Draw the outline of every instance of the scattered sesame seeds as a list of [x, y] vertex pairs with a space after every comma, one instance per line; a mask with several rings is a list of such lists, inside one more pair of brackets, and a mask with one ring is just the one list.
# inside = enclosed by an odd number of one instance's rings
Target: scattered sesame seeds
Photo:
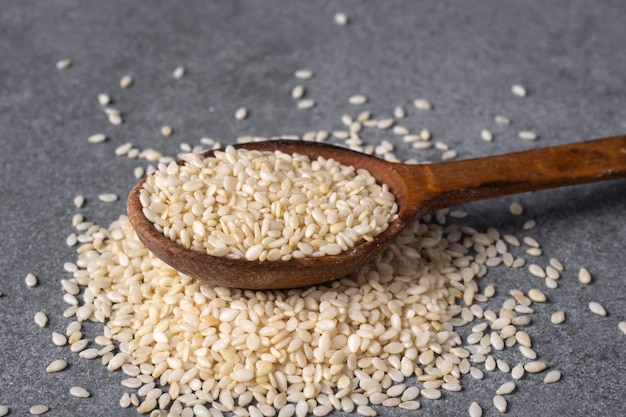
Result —
[[180, 79], [184, 77], [186, 73], [186, 71], [185, 67], [181, 66], [178, 67], [174, 69], [172, 74], [175, 79]]
[[580, 282], [585, 285], [587, 285], [591, 283], [592, 279], [592, 277], [588, 270], [584, 267], [582, 267], [579, 271], [578, 277]]
[[523, 208], [519, 203], [515, 202], [514, 202], [510, 205], [509, 210], [509, 211], [512, 215], [516, 216], [519, 216], [523, 214]]
[[49, 407], [45, 405], [41, 404], [37, 404], [30, 407], [29, 412], [33, 415], [40, 415], [48, 412], [49, 411]]
[[607, 315], [607, 311], [605, 309], [600, 303], [596, 302], [590, 302], [588, 306], [592, 313], [593, 313], [600, 316], [605, 316]]
[[295, 71], [294, 76], [299, 79], [311, 79], [314, 75], [312, 71], [304, 69], [300, 69], [300, 70]]
[[310, 99], [302, 99], [297, 102], [297, 108], [300, 109], [309, 109], [313, 108], [316, 104], [316, 102], [314, 100]]
[[511, 89], [513, 94], [520, 97], [526, 97], [527, 95], [527, 89], [523, 86], [519, 84], [514, 84]]
[[107, 138], [105, 134], [99, 133], [98, 134], [94, 134], [88, 137], [88, 142], [94, 144], [101, 143], [107, 140]]
[[73, 63], [71, 59], [64, 59], [57, 61], [56, 66], [56, 67], [61, 70], [69, 68], [72, 64]]
[[427, 111], [432, 109], [432, 103], [425, 99], [415, 99], [413, 103], [415, 107], [421, 110], [427, 110]]
[[339, 13], [341, 12], [334, 14], [334, 20], [337, 25], [344, 26], [348, 24], [349, 20], [348, 16], [344, 13]]
[[40, 311], [35, 314], [34, 319], [35, 322], [39, 327], [44, 328], [46, 327], [48, 322], [48, 318], [46, 314], [45, 313]]
[[120, 87], [125, 89], [130, 87], [133, 83], [134, 82], [133, 78], [129, 75], [124, 75], [120, 80]]
[[368, 102], [367, 96], [358, 94], [359, 95], [354, 95], [349, 98], [349, 103], [355, 105], [362, 105]]
[[518, 136], [520, 139], [532, 141], [538, 139], [538, 135], [534, 132], [530, 131], [520, 131], [519, 133], [518, 131]]
[[492, 142], [494, 138], [492, 132], [486, 129], [482, 129], [484, 130], [481, 130], [480, 135], [481, 139], [488, 142]]
[[53, 373], [58, 372], [63, 370], [67, 367], [67, 363], [65, 360], [59, 359], [60, 360], [55, 360], [48, 365], [45, 370], [48, 373]]
[[72, 386], [69, 391], [72, 396], [80, 398], [86, 398], [90, 397], [90, 393], [85, 388], [77, 386]]
[[243, 107], [241, 107], [237, 109], [235, 113], [235, 117], [237, 120], [241, 120], [245, 119], [248, 115], [248, 111], [247, 108]]
[[38, 284], [38, 280], [36, 276], [34, 274], [30, 273], [29, 272], [25, 278], [25, 282], [27, 286], [32, 287], [36, 286]]
[[562, 376], [561, 372], [557, 370], [554, 370], [547, 373], [544, 379], [544, 383], [546, 384], [558, 382], [560, 380]]
[[103, 193], [98, 196], [98, 199], [103, 202], [114, 202], [118, 200], [118, 196], [116, 194], [112, 193]]
[[173, 130], [170, 126], [166, 125], [164, 126], [162, 126], [160, 130], [162, 136], [166, 137], [170, 137], [172, 135], [173, 131]]
[[618, 328], [625, 336], [626, 334], [626, 321], [622, 321], [618, 323]]

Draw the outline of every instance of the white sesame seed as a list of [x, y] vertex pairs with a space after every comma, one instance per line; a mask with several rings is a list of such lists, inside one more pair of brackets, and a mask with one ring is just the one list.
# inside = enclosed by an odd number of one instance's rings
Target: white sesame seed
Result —
[[417, 401], [404, 401], [399, 404], [398, 405], [399, 408], [407, 410], [417, 410], [420, 408], [421, 404]]
[[547, 373], [544, 379], [544, 383], [549, 384], [549, 383], [553, 383], [559, 381], [561, 378], [561, 372], [557, 370], [554, 370]]
[[305, 90], [303, 86], [301, 85], [296, 85], [292, 90], [291, 94], [293, 99], [300, 99], [304, 96], [305, 92]]
[[527, 91], [525, 87], [519, 84], [516, 84], [512, 86], [512, 93], [520, 97], [524, 97], [527, 95]]
[[505, 125], [509, 125], [511, 124], [511, 120], [508, 117], [500, 115], [496, 115], [494, 118], [494, 121], [498, 124]]
[[366, 96], [362, 95], [358, 94], [360, 95], [354, 95], [349, 98], [349, 103], [355, 105], [361, 105], [367, 103], [368, 100]]
[[160, 130], [162, 136], [166, 137], [170, 137], [172, 135], [173, 131], [171, 127], [167, 125], [163, 126], [162, 126]]
[[564, 268], [562, 264], [559, 260], [555, 258], [551, 258], [549, 262], [550, 262], [550, 265], [554, 267], [557, 270], [561, 272], [565, 271], [564, 270]]
[[510, 213], [515, 216], [520, 216], [523, 212], [523, 208], [519, 203], [515, 202], [514, 202], [510, 205], [509, 209]]
[[73, 396], [80, 398], [88, 398], [90, 395], [89, 391], [82, 387], [76, 386], [74, 386], [70, 388], [70, 394]]
[[112, 193], [103, 193], [98, 196], [98, 199], [103, 202], [114, 202], [118, 200], [118, 196], [116, 194]]
[[53, 332], [52, 335], [52, 343], [58, 346], [63, 346], [67, 344], [67, 337], [62, 334], [57, 332]]
[[181, 66], [179, 66], [173, 70], [173, 77], [176, 79], [180, 79], [184, 77], [186, 73], [186, 71], [185, 67]]
[[414, 104], [415, 107], [422, 110], [431, 110], [433, 106], [432, 105], [428, 100], [424, 99], [416, 99], [413, 104]]
[[565, 320], [565, 312], [562, 310], [561, 310], [554, 312], [551, 316], [551, 323], [556, 324], [560, 324], [564, 322]]
[[477, 402], [473, 401], [470, 405], [469, 410], [468, 408], [468, 413], [470, 417], [482, 417], [483, 411], [481, 407]]
[[134, 82], [133, 78], [129, 75], [126, 75], [122, 77], [120, 81], [120, 87], [125, 89], [130, 87], [133, 83]]
[[88, 142], [93, 144], [100, 143], [101, 143], [107, 140], [107, 138], [105, 134], [98, 133], [100, 134], [95, 134], [88, 137]]
[[32, 287], [36, 286], [38, 284], [38, 280], [36, 276], [31, 273], [28, 273], [25, 279], [25, 282], [27, 286]]
[[539, 290], [535, 288], [533, 288], [528, 291], [528, 296], [532, 301], [542, 303], [547, 301], [547, 298], [544, 293], [543, 293]]
[[45, 313], [40, 311], [35, 314], [34, 319], [35, 323], [40, 327], [42, 328], [46, 327], [48, 322], [48, 318], [46, 314]]
[[394, 109], [394, 117], [397, 119], [402, 119], [406, 117], [406, 113], [403, 107], [401, 106], [396, 106]]
[[456, 150], [446, 150], [442, 155], [442, 160], [445, 161], [455, 159], [458, 155]]
[[312, 99], [302, 99], [297, 102], [297, 108], [300, 109], [309, 109], [313, 108], [316, 104], [316, 102]]
[[433, 388], [426, 388], [420, 391], [421, 396], [427, 399], [435, 400], [440, 398], [441, 396], [441, 391], [438, 390]]
[[69, 68], [72, 64], [72, 60], [70, 59], [63, 59], [58, 61], [57, 61], [56, 65], [58, 69], [65, 69]]
[[37, 404], [30, 407], [29, 412], [33, 415], [40, 415], [48, 412], [49, 411], [49, 407], [45, 405], [41, 404]]
[[83, 196], [82, 195], [78, 195], [74, 197], [73, 202], [76, 208], [82, 208], [84, 204], [85, 200]]
[[495, 408], [501, 413], [506, 413], [507, 407], [508, 405], [506, 400], [503, 396], [499, 395], [495, 395], [493, 399], [493, 403]]
[[618, 327], [621, 332], [625, 335], [626, 335], [626, 321], [622, 321], [618, 323]]
[[590, 284], [592, 280], [592, 276], [591, 275], [587, 269], [583, 267], [579, 271], [578, 277], [580, 282], [585, 285], [586, 285]]
[[58, 372], [64, 370], [67, 366], [67, 362], [64, 360], [60, 359], [52, 362], [46, 367], [45, 371], [48, 373], [53, 373]]
[[503, 384], [496, 390], [496, 394], [499, 395], [507, 395], [511, 393], [515, 390], [516, 386], [515, 382], [511, 381], [510, 381]]
[[314, 74], [313, 73], [312, 71], [304, 69], [299, 69], [301, 70], [297, 70], [294, 74], [295, 77], [299, 79], [308, 79], [312, 78]]
[[525, 230], [529, 230], [533, 229], [536, 225], [536, 221], [533, 219], [529, 219], [531, 220], [527, 220], [522, 226], [522, 229]]
[[520, 139], [532, 141], [536, 140], [538, 137], [536, 133], [531, 131], [520, 131], [519, 133], [518, 131], [518, 136]]
[[511, 372], [511, 376], [513, 379], [518, 380], [522, 378], [525, 372], [524, 366], [522, 363], [518, 363], [517, 365], [513, 367]]
[[488, 142], [492, 142], [493, 140], [493, 136], [492, 132], [486, 129], [482, 129], [480, 133], [481, 139]]
[[100, 94], [98, 94], [97, 98], [100, 105], [105, 106], [109, 105], [111, 103], [111, 99], [109, 95], [102, 93]]
[[348, 16], [344, 13], [337, 13], [334, 15], [334, 19], [335, 23], [341, 26], [343, 26], [347, 25], [348, 21], [349, 21]]
[[9, 413], [9, 408], [7, 406], [1, 405], [0, 406], [0, 417], [3, 417]]
[[596, 302], [590, 302], [588, 306], [592, 313], [593, 313], [600, 316], [606, 316], [607, 314], [606, 310], [605, 309], [600, 303]]
[[538, 361], [532, 361], [530, 362], [529, 362], [524, 365], [524, 369], [526, 372], [533, 373], [537, 373], [542, 371], [546, 369], [548, 365], [544, 362]]
[[542, 267], [536, 264], [530, 264], [528, 267], [529, 272], [533, 275], [540, 278], [544, 278], [546, 277], [546, 273]]
[[243, 107], [241, 107], [237, 109], [235, 113], [235, 118], [238, 120], [242, 120], [246, 118], [248, 114], [248, 112], [247, 108]]
[[108, 114], [108, 119], [111, 124], [116, 125], [120, 125], [124, 122], [123, 121], [121, 114], [117, 113], [112, 113]]

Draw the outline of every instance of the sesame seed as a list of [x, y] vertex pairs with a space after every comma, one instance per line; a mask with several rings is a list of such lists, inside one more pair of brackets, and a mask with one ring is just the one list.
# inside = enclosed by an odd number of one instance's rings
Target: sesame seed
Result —
[[504, 125], [509, 125], [511, 124], [511, 120], [508, 117], [500, 115], [496, 115], [494, 118], [494, 120], [497, 124]]
[[501, 395], [507, 395], [511, 393], [515, 390], [516, 386], [515, 382], [511, 381], [510, 381], [503, 384], [496, 390], [496, 394]]
[[481, 139], [488, 142], [492, 142], [494, 138], [492, 132], [486, 129], [482, 129], [480, 133]]
[[565, 320], [565, 312], [561, 310], [554, 312], [551, 316], [551, 323], [556, 324], [560, 324], [564, 322]]
[[169, 137], [172, 135], [173, 131], [171, 127], [167, 125], [161, 127], [160, 131], [163, 137]]
[[82, 208], [85, 202], [85, 200], [83, 196], [82, 195], [78, 195], [74, 197], [73, 202], [76, 208]]
[[413, 104], [414, 104], [415, 107], [422, 110], [431, 110], [433, 106], [432, 105], [428, 100], [424, 99], [416, 99]]
[[299, 69], [301, 70], [297, 70], [294, 74], [295, 77], [299, 79], [308, 79], [312, 78], [314, 74], [313, 73], [312, 71], [304, 69]]
[[547, 301], [547, 298], [544, 293], [543, 293], [539, 290], [535, 288], [533, 288], [528, 291], [528, 296], [532, 301], [542, 303]]
[[32, 287], [36, 286], [38, 284], [38, 280], [36, 276], [29, 272], [25, 278], [25, 282], [27, 286]]
[[526, 97], [527, 93], [527, 91], [525, 87], [519, 84], [516, 84], [512, 86], [512, 93], [517, 96], [522, 97]]
[[336, 13], [334, 16], [334, 20], [337, 25], [344, 26], [349, 22], [348, 16], [344, 13]]
[[592, 313], [593, 313], [600, 316], [606, 316], [607, 314], [606, 310], [605, 309], [600, 303], [596, 302], [590, 302], [588, 306]]
[[69, 68], [72, 64], [72, 60], [70, 59], [64, 59], [57, 61], [56, 66], [56, 67], [61, 70]]
[[579, 271], [578, 277], [580, 282], [585, 285], [586, 285], [590, 284], [592, 280], [592, 276], [586, 268], [582, 267]]
[[355, 105], [361, 105], [367, 103], [368, 100], [366, 96], [362, 95], [358, 94], [360, 95], [354, 95], [349, 98], [349, 103]]
[[82, 387], [77, 386], [72, 386], [74, 387], [71, 387], [69, 393], [73, 396], [80, 398], [88, 398], [90, 395], [89, 391]]
[[537, 373], [542, 371], [546, 369], [548, 365], [544, 362], [538, 361], [533, 361], [526, 363], [524, 366], [524, 370], [529, 373]]
[[10, 411], [8, 407], [3, 405], [0, 405], [0, 417], [2, 417], [6, 416], [9, 412]]
[[626, 335], [626, 321], [621, 321], [618, 325], [619, 330], [625, 335]]
[[536, 221], [532, 219], [529, 220], [528, 220], [522, 225], [522, 229], [525, 230], [529, 230], [533, 229], [536, 225]]
[[100, 134], [95, 134], [88, 137], [88, 142], [93, 144], [100, 143], [101, 143], [107, 140], [107, 138], [105, 134], [99, 133]]
[[109, 95], [102, 93], [100, 94], [98, 94], [97, 98], [100, 105], [102, 106], [106, 106], [110, 104], [111, 103], [111, 99]]
[[481, 407], [477, 402], [473, 401], [470, 405], [469, 410], [468, 408], [468, 413], [470, 417], [482, 417], [483, 413], [483, 411]]
[[396, 106], [394, 109], [394, 117], [397, 119], [402, 119], [406, 117], [406, 113], [403, 107], [401, 106]]
[[245, 119], [248, 115], [248, 111], [247, 108], [243, 107], [241, 107], [237, 109], [235, 113], [235, 117], [237, 120], [241, 120]]
[[549, 384], [549, 383], [553, 383], [559, 381], [561, 378], [561, 372], [557, 370], [554, 370], [547, 373], [544, 379], [544, 383]]
[[181, 66], [179, 66], [173, 70], [173, 77], [176, 79], [180, 79], [184, 77], [186, 73], [186, 71], [185, 67]]
[[515, 202], [514, 202], [510, 205], [509, 210], [509, 211], [512, 215], [516, 216], [520, 216], [522, 213], [523, 215], [523, 208], [519, 203]]
[[493, 399], [493, 403], [495, 408], [501, 413], [506, 413], [507, 407], [508, 405], [506, 400], [503, 396], [499, 395], [495, 395]]
[[110, 193], [103, 193], [98, 196], [98, 199], [103, 202], [114, 202], [118, 200], [118, 196], [116, 194]]
[[518, 380], [522, 378], [525, 372], [524, 365], [521, 363], [519, 363], [515, 366], [514, 366], [511, 372], [511, 375], [513, 379]]
[[538, 137], [536, 133], [531, 131], [520, 131], [519, 133], [518, 131], [518, 136], [520, 139], [532, 141], [536, 140]]
[[293, 99], [299, 99], [303, 97], [305, 93], [305, 90], [303, 86], [301, 85], [296, 85], [292, 90], [291, 94]]
[[124, 75], [120, 80], [120, 87], [125, 89], [130, 87], [133, 83], [134, 82], [133, 78], [129, 75]]
[[302, 99], [297, 102], [297, 108], [300, 109], [309, 109], [313, 108], [316, 104], [316, 102], [314, 100], [310, 99]]
[[64, 370], [67, 366], [67, 362], [64, 360], [60, 359], [52, 362], [46, 367], [45, 371], [48, 373], [53, 373], [58, 372]]
[[30, 407], [29, 412], [33, 415], [40, 415], [48, 412], [49, 411], [49, 407], [45, 405], [41, 404], [37, 404]]
[[528, 267], [529, 272], [533, 275], [540, 278], [545, 278], [546, 274], [543, 268], [536, 264], [530, 264]]
[[42, 328], [46, 327], [48, 322], [48, 318], [46, 314], [45, 313], [40, 311], [35, 314], [34, 319], [35, 323], [40, 327]]

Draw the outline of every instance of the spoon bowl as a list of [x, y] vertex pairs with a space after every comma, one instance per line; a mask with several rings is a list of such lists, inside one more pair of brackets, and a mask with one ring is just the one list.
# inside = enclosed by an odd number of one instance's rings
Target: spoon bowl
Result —
[[[340, 254], [283, 261], [251, 261], [214, 256], [188, 249], [174, 242], [155, 229], [152, 223], [144, 216], [139, 197], [145, 178], [128, 193], [127, 208], [129, 219], [142, 243], [159, 258], [177, 270], [201, 281], [215, 285], [248, 289], [286, 289], [324, 283], [350, 274], [363, 266], [383, 251], [402, 230], [424, 215], [458, 204], [516, 193], [626, 177], [626, 136], [610, 138], [488, 157], [432, 164], [411, 165], [388, 162], [378, 158], [340, 147], [312, 142], [280, 140], [235, 145], [241, 148], [302, 154], [314, 159], [320, 156], [348, 165], [366, 169], [381, 183], [387, 184], [398, 205], [398, 215], [386, 230], [370, 241], [363, 242]], [[209, 158], [213, 151], [203, 154]]]

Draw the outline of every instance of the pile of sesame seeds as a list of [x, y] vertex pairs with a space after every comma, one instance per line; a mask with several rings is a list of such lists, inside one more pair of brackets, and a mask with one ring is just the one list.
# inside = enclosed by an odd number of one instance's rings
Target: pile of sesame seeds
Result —
[[[534, 305], [551, 301], [541, 290], [513, 291], [499, 309], [485, 307], [498, 290], [481, 282], [489, 268], [503, 266], [515, 269], [525, 265], [524, 255], [537, 259], [528, 268], [530, 278], [543, 280], [548, 288], [560, 279], [565, 269], [556, 258], [540, 267], [543, 252], [537, 240], [498, 235], [492, 228], [483, 232], [450, 223], [465, 213], [443, 211], [419, 222], [375, 262], [362, 271], [328, 286], [288, 292], [255, 293], [199, 286], [159, 262], [143, 249], [123, 216], [109, 227], [102, 227], [77, 217], [73, 221], [76, 231], [67, 238], [70, 246], [79, 245], [77, 260], [64, 266], [70, 276], [61, 283], [68, 307], [63, 316], [75, 318], [63, 333], [51, 332], [54, 345], [67, 346], [82, 359], [99, 359], [110, 370], [126, 374], [122, 384], [128, 391], [120, 400], [120, 406], [136, 406], [152, 415], [219, 415], [232, 407], [233, 415], [324, 415], [334, 409], [352, 410], [364, 415], [384, 414], [385, 407], [396, 406], [411, 410], [462, 388], [468, 378], [482, 379], [485, 372], [503, 372], [513, 379], [497, 389], [492, 404], [469, 403], [469, 415], [482, 415], [482, 408], [507, 412], [506, 398], [517, 390], [516, 381], [551, 368], [541, 360], [524, 328], [529, 325]], [[286, 311], [304, 303], [301, 311], [317, 315], [309, 346], [314, 367], [298, 373], [285, 373], [299, 364], [280, 361], [282, 334], [291, 318], [285, 313], [279, 318], [255, 307], [251, 309], [270, 328], [249, 343], [274, 366], [266, 375], [268, 382], [257, 383], [259, 370], [245, 368], [251, 362], [242, 357], [229, 371], [226, 350], [216, 358], [213, 353], [222, 351], [215, 340], [205, 351], [192, 352], [193, 338], [185, 344], [176, 336], [195, 331], [182, 325], [193, 319], [185, 308], [196, 307], [202, 296], [217, 303], [203, 318], [216, 336], [232, 337], [226, 346], [237, 352], [236, 329], [251, 330], [248, 324], [227, 327], [242, 317], [243, 305], [256, 302]], [[387, 129], [409, 143], [420, 143], [415, 149], [432, 145], [430, 131], [412, 133], [398, 122], [407, 115], [404, 107], [395, 107], [392, 118], [375, 119], [366, 110], [353, 119], [341, 118], [346, 130], [306, 132], [300, 139], [324, 141], [331, 136], [356, 149], [397, 161], [392, 140], [373, 146], [361, 143], [360, 132], [368, 128]], [[332, 356], [337, 354], [343, 334], [349, 353], [357, 356], [355, 370], [347, 358], [343, 367], [360, 381], [343, 397], [339, 378], [334, 382]], [[171, 160], [152, 149], [142, 151], [125, 143], [115, 155], [142, 158], [154, 162], [167, 163]], [[386, 294], [385, 301], [395, 301], [405, 287], [408, 297], [434, 297], [432, 302], [418, 302], [413, 310], [405, 305], [394, 314], [395, 303], [385, 307], [378, 294]], [[211, 370], [223, 372], [218, 379], [204, 376], [199, 366], [187, 367], [186, 360], [203, 356], [213, 362]], [[102, 335], [88, 340], [80, 328], [85, 321], [106, 322]], [[359, 297], [356, 310], [373, 307], [364, 318], [341, 304], [340, 290], [347, 297]], [[522, 358], [515, 366], [498, 357], [499, 352], [517, 347]], [[298, 384], [313, 388], [314, 398], [298, 399]], [[161, 280], [178, 286], [161, 294], [152, 284]], [[551, 384], [562, 378], [559, 370], [551, 369], [542, 380]], [[397, 324], [396, 313], [401, 317], [398, 340], [385, 333]], [[73, 386], [69, 394], [82, 398], [90, 396], [87, 389]], [[590, 312], [606, 316], [607, 312], [598, 302], [589, 303]], [[120, 113], [112, 109], [106, 111], [112, 124], [121, 125]], [[50, 372], [66, 372], [61, 359], [49, 364]], [[558, 310], [551, 315], [552, 324], [565, 322], [565, 312]], [[581, 284], [592, 285], [590, 273], [582, 268], [579, 275]], [[418, 345], [417, 334], [431, 331], [428, 345]], [[356, 106], [370, 102], [365, 95], [347, 100]], [[455, 329], [471, 325], [471, 335], [461, 338]], [[335, 329], [327, 330], [326, 315], [339, 319]], [[33, 405], [30, 413], [41, 414], [49, 411], [46, 405]], [[38, 326], [46, 327], [43, 311], [34, 318]], [[202, 145], [220, 147], [219, 142], [203, 137]], [[417, 110], [432, 110], [432, 105], [414, 102]], [[27, 286], [37, 286], [37, 279], [30, 273], [26, 280]], [[100, 133], [89, 143], [102, 143], [108, 138]], [[433, 295], [429, 290], [443, 276], [442, 284]], [[166, 324], [170, 308], [178, 322]], [[510, 125], [510, 119], [500, 115], [495, 122]], [[444, 152], [451, 150], [444, 142], [433, 145]], [[74, 202], [78, 209], [84, 204], [84, 198], [78, 195]], [[515, 216], [523, 215], [517, 204], [510, 212]], [[526, 253], [515, 256], [512, 252], [522, 245]], [[523, 229], [528, 231], [535, 226], [531, 218]], [[341, 332], [343, 326], [352, 324], [351, 333]], [[0, 416], [9, 412], [6, 406], [0, 406]], [[286, 379], [285, 396], [278, 390]], [[364, 349], [364, 339], [377, 341], [379, 348], [371, 341]], [[620, 330], [626, 334], [626, 322], [619, 323]], [[285, 365], [282, 374], [274, 370], [278, 365]], [[125, 275], [136, 271], [135, 282]], [[242, 136], [240, 142], [260, 139]], [[134, 175], [141, 178], [147, 171], [143, 169]], [[520, 132], [520, 138], [538, 138]], [[288, 297], [294, 297], [295, 305], [289, 306]], [[98, 99], [104, 107], [111, 101]], [[146, 321], [152, 329], [139, 326]], [[457, 156], [451, 152], [442, 160]], [[127, 89], [133, 81], [123, 83]], [[99, 201], [112, 201], [110, 196]]]

